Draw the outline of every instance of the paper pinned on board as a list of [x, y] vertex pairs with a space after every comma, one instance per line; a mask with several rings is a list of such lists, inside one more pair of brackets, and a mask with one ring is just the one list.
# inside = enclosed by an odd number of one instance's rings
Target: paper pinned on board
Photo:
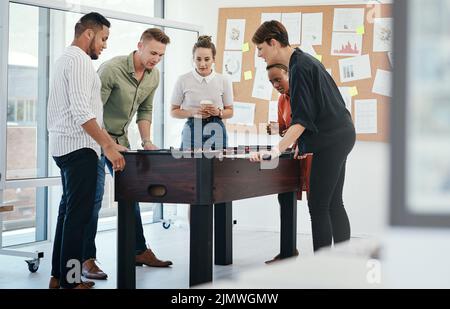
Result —
[[369, 55], [363, 55], [363, 56], [348, 58], [339, 60], [340, 75], [340, 79], [342, 83], [371, 78], [372, 77], [370, 59]]
[[270, 101], [269, 104], [268, 121], [271, 122], [278, 122], [278, 101]]
[[358, 27], [356, 31], [356, 33], [361, 35], [365, 34], [365, 29], [364, 25], [362, 25]]
[[226, 34], [225, 50], [237, 50], [242, 51], [242, 47], [244, 43], [245, 28], [246, 20], [244, 19], [227, 19]]
[[261, 24], [265, 23], [263, 22], [274, 20], [282, 22], [281, 21], [281, 12], [279, 13], [262, 13], [261, 16]]
[[233, 83], [234, 82], [240, 82], [241, 80], [242, 68], [242, 52], [240, 51], [224, 51], [223, 71], [222, 71], [225, 75], [229, 76]]
[[377, 119], [377, 100], [373, 99], [368, 100], [355, 100], [355, 128], [357, 134], [378, 134]]
[[351, 92], [351, 87], [339, 87], [339, 90], [345, 103], [347, 109], [352, 113], [352, 98], [350, 90]]
[[268, 78], [266, 70], [261, 68], [256, 68], [255, 77], [253, 86], [252, 97], [264, 100], [270, 101], [272, 97], [273, 89], [273, 87]]
[[393, 37], [392, 18], [375, 18], [374, 21], [373, 49], [374, 52], [388, 52], [392, 50]]
[[333, 31], [350, 32], [355, 32], [364, 24], [365, 8], [348, 8], [344, 9], [338, 8], [334, 10]]
[[234, 109], [233, 117], [227, 120], [227, 124], [246, 125], [253, 126], [254, 124], [255, 112], [255, 104], [251, 103], [235, 102], [233, 104], [233, 111]]
[[302, 14], [300, 13], [282, 13], [281, 20], [281, 22], [285, 27], [288, 33], [289, 43], [292, 45], [300, 45], [301, 43], [301, 34], [302, 18]]
[[304, 52], [309, 54], [313, 56], [316, 56], [317, 54], [314, 48], [311, 44], [307, 43], [303, 43], [305, 44], [302, 44], [299, 48]]
[[391, 93], [392, 87], [391, 83], [392, 77], [392, 73], [388, 71], [378, 69], [376, 75], [372, 91], [374, 93], [389, 97], [393, 96], [392, 95]]
[[302, 17], [302, 40], [301, 38], [303, 44], [318, 45], [322, 45], [323, 23], [323, 13], [305, 13]]
[[362, 54], [363, 36], [359, 34], [355, 33], [345, 33], [333, 32], [332, 36], [332, 40], [331, 55], [336, 56], [357, 56]]
[[259, 57], [258, 56], [258, 51], [256, 48], [255, 52], [255, 56], [254, 59], [255, 67], [256, 69], [260, 68], [262, 69], [266, 69], [267, 65], [267, 64], [263, 58]]
[[247, 42], [243, 44], [242, 48], [242, 52], [244, 52], [244, 53], [249, 51], [250, 49], [249, 43]]
[[252, 71], [245, 71], [244, 74], [244, 80], [251, 80], [253, 77]]

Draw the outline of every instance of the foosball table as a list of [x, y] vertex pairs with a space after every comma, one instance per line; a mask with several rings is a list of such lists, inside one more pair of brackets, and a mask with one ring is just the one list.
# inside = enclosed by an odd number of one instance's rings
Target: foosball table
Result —
[[173, 149], [150, 151], [130, 151], [123, 154], [127, 163], [124, 171], [115, 173], [115, 199], [118, 203], [118, 242], [117, 251], [118, 263], [117, 288], [135, 289], [135, 217], [133, 203], [138, 202], [190, 204], [190, 222], [189, 285], [192, 286], [212, 281], [213, 257], [215, 265], [229, 265], [233, 263], [232, 248], [232, 201], [282, 193], [290, 193], [288, 203], [280, 210], [289, 215], [283, 215], [284, 220], [281, 224], [281, 258], [294, 256], [296, 248], [297, 212], [297, 192], [300, 187], [300, 170], [301, 160], [294, 160], [292, 151], [283, 153], [279, 159], [270, 162], [254, 163], [249, 161], [250, 152], [260, 150], [260, 146], [229, 148], [223, 151], [184, 151]]

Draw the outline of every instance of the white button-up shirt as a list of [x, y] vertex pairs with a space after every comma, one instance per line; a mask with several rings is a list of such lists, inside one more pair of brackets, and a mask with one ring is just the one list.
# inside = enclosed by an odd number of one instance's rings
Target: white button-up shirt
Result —
[[100, 147], [94, 139], [87, 134], [81, 126], [91, 119], [95, 119], [101, 128], [103, 124], [103, 105], [101, 99], [101, 82], [90, 58], [83, 50], [76, 46], [69, 46], [55, 64], [55, 68], [51, 84], [48, 105], [47, 123], [48, 127], [50, 142], [50, 152], [52, 156], [59, 157], [83, 148], [92, 148], [100, 157], [101, 151]]
[[210, 75], [203, 77], [194, 70], [179, 77], [174, 88], [171, 103], [173, 105], [180, 106], [185, 110], [200, 109], [200, 101], [205, 100], [211, 100], [217, 108], [224, 108], [224, 106], [233, 106], [233, 96], [232, 81], [223, 75], [213, 71]]

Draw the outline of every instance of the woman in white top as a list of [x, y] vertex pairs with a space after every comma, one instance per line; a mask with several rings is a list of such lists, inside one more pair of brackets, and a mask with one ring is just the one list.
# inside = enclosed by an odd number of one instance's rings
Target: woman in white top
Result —
[[180, 119], [187, 119], [182, 134], [182, 143], [181, 148], [186, 150], [199, 149], [212, 149], [217, 150], [226, 148], [227, 144], [227, 138], [226, 129], [222, 119], [227, 119], [233, 117], [233, 97], [232, 84], [230, 80], [221, 74], [216, 73], [212, 67], [215, 61], [216, 49], [209, 36], [200, 36], [194, 45], [193, 50], [193, 57], [195, 65], [195, 69], [179, 77], [175, 86], [171, 102], [172, 106], [171, 113], [172, 117]]

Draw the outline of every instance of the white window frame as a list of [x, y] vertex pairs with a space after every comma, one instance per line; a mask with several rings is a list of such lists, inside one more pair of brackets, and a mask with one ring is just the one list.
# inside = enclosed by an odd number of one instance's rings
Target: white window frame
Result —
[[[161, 18], [151, 17], [108, 10], [101, 8], [62, 3], [55, 2], [51, 0], [14, 0], [12, 1], [0, 1], [0, 205], [3, 201], [3, 191], [7, 189], [34, 187], [48, 187], [60, 185], [60, 177], [54, 177], [41, 178], [18, 180], [6, 180], [6, 175], [7, 165], [6, 158], [7, 136], [7, 119], [8, 97], [8, 65], [9, 43], [9, 16], [10, 12], [9, 7], [11, 3], [21, 4], [73, 13], [85, 14], [94, 11], [98, 12], [108, 18], [129, 22], [148, 24], [159, 27], [164, 27], [182, 30], [192, 31], [201, 34], [203, 30], [202, 26], [174, 21]], [[2, 226], [1, 217], [0, 219], [0, 226]], [[0, 227], [0, 238], [2, 236]]]

